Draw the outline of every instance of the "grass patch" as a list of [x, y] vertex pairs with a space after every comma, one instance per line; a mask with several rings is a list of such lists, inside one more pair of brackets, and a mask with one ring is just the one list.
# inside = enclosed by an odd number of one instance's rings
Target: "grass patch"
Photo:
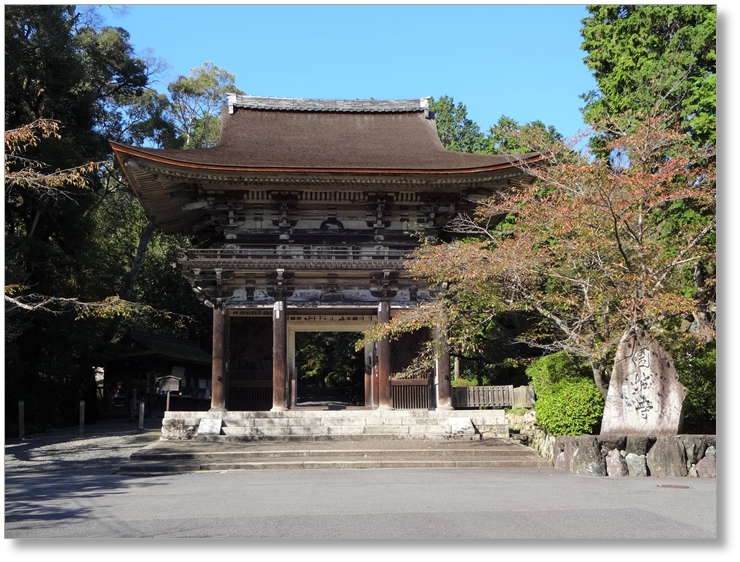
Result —
[[523, 408], [513, 408], [509, 409], [505, 409], [505, 414], [509, 414], [523, 416], [527, 411], [527, 409]]

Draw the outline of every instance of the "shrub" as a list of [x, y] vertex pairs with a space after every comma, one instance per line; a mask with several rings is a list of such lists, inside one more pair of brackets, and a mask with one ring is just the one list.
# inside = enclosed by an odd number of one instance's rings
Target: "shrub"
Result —
[[687, 394], [683, 404], [683, 414], [684, 418], [683, 433], [703, 433], [712, 434], [716, 433], [716, 412], [717, 408], [716, 383], [716, 341], [704, 343], [689, 335], [684, 335], [668, 343], [666, 347], [673, 357], [680, 382], [687, 388]]
[[535, 406], [537, 421], [544, 431], [556, 436], [590, 434], [600, 422], [603, 414], [604, 400], [592, 379], [583, 377], [564, 378], [545, 388], [538, 396]]
[[566, 351], [561, 351], [550, 355], [547, 355], [533, 361], [526, 370], [526, 374], [530, 380], [536, 396], [538, 397], [550, 386], [565, 378], [586, 377], [592, 376], [588, 366], [573, 359]]

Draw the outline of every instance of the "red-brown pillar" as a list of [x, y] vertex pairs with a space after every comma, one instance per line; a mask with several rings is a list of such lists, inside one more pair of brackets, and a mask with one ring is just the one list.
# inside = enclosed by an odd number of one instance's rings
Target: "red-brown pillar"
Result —
[[226, 411], [225, 398], [226, 375], [225, 370], [225, 337], [226, 311], [218, 307], [214, 306], [213, 311], [213, 331], [212, 364], [211, 399], [211, 411]]
[[[390, 340], [387, 336], [377, 342], [378, 362], [378, 407], [381, 409], [393, 409], [391, 391], [391, 363]], [[378, 323], [385, 323], [390, 322], [390, 305], [389, 300], [380, 300], [378, 307]]]
[[436, 350], [437, 405], [437, 410], [453, 410], [451, 396], [452, 393], [450, 375], [450, 356], [446, 338], [446, 330], [439, 326], [434, 329], [434, 334]]
[[286, 304], [284, 300], [276, 300], [273, 309], [273, 406], [271, 411], [287, 411], [287, 321]]

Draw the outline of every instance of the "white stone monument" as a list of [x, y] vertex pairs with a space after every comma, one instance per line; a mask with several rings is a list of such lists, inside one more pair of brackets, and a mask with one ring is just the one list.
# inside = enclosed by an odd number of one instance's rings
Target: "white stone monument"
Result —
[[601, 434], [642, 435], [676, 435], [680, 429], [682, 404], [687, 392], [685, 387], [679, 382], [673, 359], [657, 341], [648, 336], [640, 329], [625, 335], [619, 345], [610, 382], [602, 421]]

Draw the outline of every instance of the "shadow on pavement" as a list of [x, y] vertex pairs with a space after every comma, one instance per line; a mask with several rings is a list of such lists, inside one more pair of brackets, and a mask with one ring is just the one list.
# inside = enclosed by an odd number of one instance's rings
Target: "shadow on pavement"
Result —
[[[161, 485], [156, 479], [134, 479], [116, 475], [105, 469], [56, 471], [52, 474], [25, 473], [5, 474], [5, 523], [27, 523], [35, 528], [39, 522], [49, 523], [73, 519], [81, 519], [89, 517], [93, 510], [90, 506], [96, 498], [102, 498], [126, 493], [131, 489], [137, 487], [153, 487]], [[23, 529], [15, 525], [14, 530]]]

